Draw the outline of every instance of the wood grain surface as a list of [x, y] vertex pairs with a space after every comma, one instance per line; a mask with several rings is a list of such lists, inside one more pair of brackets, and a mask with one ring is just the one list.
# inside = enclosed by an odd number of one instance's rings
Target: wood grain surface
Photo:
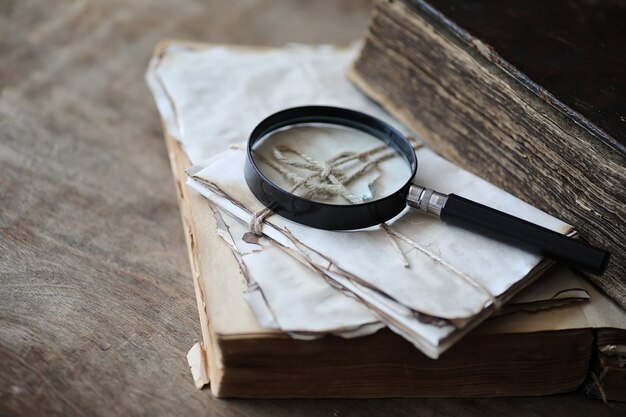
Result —
[[200, 41], [276, 45], [294, 41], [344, 44], [359, 37], [367, 25], [369, 6], [367, 1], [213, 1], [193, 0], [75, 1], [1, 0], [0, 11], [0, 415], [34, 416], [43, 415], [99, 416], [104, 415], [330, 416], [489, 415], [617, 415], [624, 412], [620, 405], [607, 406], [577, 394], [537, 398], [405, 400], [350, 400], [218, 401], [194, 387], [184, 356], [199, 334], [198, 317], [175, 191], [158, 116], [142, 76], [154, 46], [161, 38], [186, 38]]

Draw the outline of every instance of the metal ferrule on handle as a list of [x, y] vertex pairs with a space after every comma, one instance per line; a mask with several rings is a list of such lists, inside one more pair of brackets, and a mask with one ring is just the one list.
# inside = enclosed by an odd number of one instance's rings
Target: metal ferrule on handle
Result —
[[415, 208], [427, 213], [440, 217], [443, 208], [448, 200], [448, 196], [433, 190], [415, 184], [411, 184], [407, 197], [407, 204], [411, 207]]

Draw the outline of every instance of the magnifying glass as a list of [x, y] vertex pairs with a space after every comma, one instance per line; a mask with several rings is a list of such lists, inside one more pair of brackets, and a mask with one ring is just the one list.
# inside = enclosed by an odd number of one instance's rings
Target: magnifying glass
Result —
[[[268, 117], [258, 124], [249, 137], [244, 177], [252, 193], [273, 212], [292, 221], [315, 228], [330, 230], [348, 230], [361, 229], [381, 224], [397, 216], [408, 206], [438, 217], [444, 221], [517, 246], [565, 264], [598, 274], [605, 270], [610, 257], [608, 252], [583, 242], [454, 194], [447, 195], [413, 182], [418, 166], [418, 160], [412, 143], [392, 126], [372, 116], [348, 109], [326, 106], [304, 106], [283, 110]], [[257, 149], [270, 135], [303, 126], [329, 126], [352, 129], [366, 134], [361, 136], [377, 145], [364, 152], [341, 151], [328, 161], [319, 161], [297, 150], [297, 142], [292, 147], [276, 146], [273, 153], [284, 163], [287, 159], [286, 153], [294, 153], [298, 160], [290, 163], [292, 169], [320, 168], [312, 172], [297, 174], [285, 171], [285, 167], [273, 165], [294, 182], [288, 186], [270, 178], [266, 169], [262, 169], [267, 160]], [[401, 172], [400, 178], [391, 189], [387, 186], [383, 195], [363, 199], [351, 194], [345, 184], [346, 180], [367, 174], [375, 164], [391, 159], [400, 160], [404, 168], [392, 170], [396, 179]], [[325, 201], [321, 196], [338, 195], [349, 202]], [[309, 149], [314, 151], [317, 147], [308, 140]], [[336, 169], [343, 164], [349, 168]], [[354, 172], [348, 174], [351, 164]]]

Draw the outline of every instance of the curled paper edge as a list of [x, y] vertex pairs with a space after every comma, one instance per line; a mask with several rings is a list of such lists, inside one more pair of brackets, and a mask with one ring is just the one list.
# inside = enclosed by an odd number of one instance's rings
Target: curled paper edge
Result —
[[197, 341], [189, 350], [186, 356], [194, 382], [197, 389], [201, 389], [210, 383], [208, 368], [208, 364], [206, 358], [206, 353], [201, 343]]

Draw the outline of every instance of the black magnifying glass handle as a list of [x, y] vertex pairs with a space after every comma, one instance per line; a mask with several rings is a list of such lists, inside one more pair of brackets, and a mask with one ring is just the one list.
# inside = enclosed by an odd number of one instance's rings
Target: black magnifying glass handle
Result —
[[407, 199], [408, 205], [439, 217], [445, 222], [480, 233], [542, 255], [547, 258], [567, 264], [571, 266], [597, 274], [601, 274], [607, 266], [610, 256], [609, 252], [527, 221], [456, 195], [452, 194], [446, 195], [418, 185], [411, 185]]

